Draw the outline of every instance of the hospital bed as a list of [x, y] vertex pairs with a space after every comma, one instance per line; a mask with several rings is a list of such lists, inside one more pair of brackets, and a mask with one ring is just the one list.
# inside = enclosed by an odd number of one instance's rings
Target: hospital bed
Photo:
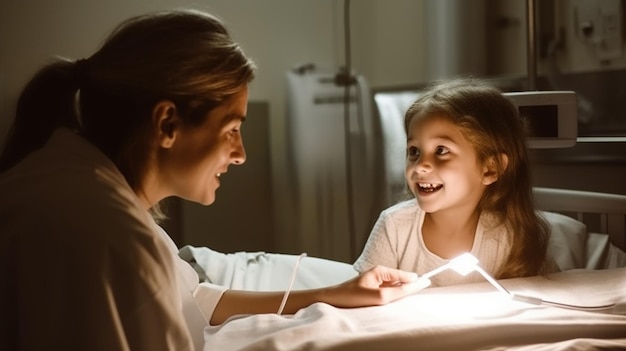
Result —
[[[247, 316], [236, 316], [219, 326], [205, 328], [206, 350], [433, 350], [615, 350], [626, 349], [626, 255], [624, 251], [626, 212], [626, 196], [549, 188], [535, 188], [536, 204], [552, 227], [551, 250], [563, 271], [545, 276], [499, 280], [500, 284], [510, 291], [570, 306], [566, 308], [533, 304], [512, 300], [488, 282], [445, 287], [428, 288], [420, 292], [384, 306], [349, 309], [337, 308], [318, 302], [293, 315], [266, 314]], [[263, 291], [288, 289], [295, 264], [301, 256], [261, 252], [219, 253], [205, 247], [187, 247], [180, 250], [209, 281], [232, 288]], [[332, 285], [354, 277], [356, 273], [348, 263], [313, 257], [303, 257], [292, 289], [314, 288]], [[591, 218], [589, 226], [584, 223]]]
[[[626, 195], [541, 187], [534, 187], [535, 205], [551, 226], [550, 252], [562, 271], [551, 275], [499, 280], [498, 284], [506, 291], [532, 298], [525, 301], [513, 299], [488, 281], [447, 287], [432, 287], [384, 306], [347, 309], [336, 308], [322, 303], [316, 303], [292, 315], [267, 314], [233, 317], [220, 326], [210, 326], [205, 329], [206, 350], [505, 350], [563, 350], [626, 349]], [[293, 290], [328, 286], [350, 279], [356, 275], [350, 263], [321, 258], [262, 252], [220, 253], [205, 247], [187, 247], [181, 248], [181, 256], [189, 261], [205, 280], [235, 289], [264, 290], [285, 290], [290, 286], [293, 270], [299, 260], [296, 278], [293, 282]], [[397, 164], [388, 161], [385, 167], [389, 200], [402, 188], [402, 172], [393, 171]], [[388, 155], [395, 155], [393, 142], [386, 142]]]

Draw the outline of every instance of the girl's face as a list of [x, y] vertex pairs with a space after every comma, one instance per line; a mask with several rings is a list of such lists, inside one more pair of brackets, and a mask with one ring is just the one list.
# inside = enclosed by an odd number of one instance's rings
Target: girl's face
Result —
[[453, 209], [464, 209], [473, 211], [478, 203], [489, 180], [485, 178], [486, 168], [479, 164], [474, 148], [463, 135], [459, 128], [446, 117], [435, 115], [420, 119], [414, 117], [408, 126], [406, 169], [406, 180], [410, 189], [415, 196], [421, 209], [428, 213]]
[[246, 158], [241, 132], [241, 127], [247, 113], [248, 89], [246, 86], [242, 91], [211, 111], [200, 126], [180, 126], [175, 139], [169, 151], [168, 162], [161, 172], [164, 176], [163, 180], [173, 195], [205, 205], [215, 202], [215, 193], [220, 184], [220, 177], [227, 172], [229, 165], [234, 164], [242, 164]]

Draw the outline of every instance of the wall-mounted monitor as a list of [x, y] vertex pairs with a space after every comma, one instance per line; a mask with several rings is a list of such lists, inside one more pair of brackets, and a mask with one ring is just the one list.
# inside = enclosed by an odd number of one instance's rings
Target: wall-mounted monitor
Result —
[[572, 91], [526, 91], [524, 92], [509, 92], [504, 94], [518, 109], [521, 118], [525, 119], [528, 123], [530, 133], [528, 142], [530, 148], [563, 148], [575, 146], [578, 132], [578, 114], [576, 93]]

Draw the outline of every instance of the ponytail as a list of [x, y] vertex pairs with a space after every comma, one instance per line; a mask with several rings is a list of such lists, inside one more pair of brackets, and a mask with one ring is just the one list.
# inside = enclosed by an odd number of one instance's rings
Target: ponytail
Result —
[[0, 156], [0, 174], [15, 165], [32, 152], [42, 147], [48, 140], [54, 130], [58, 127], [65, 127], [75, 130], [79, 129], [79, 120], [76, 105], [76, 97], [80, 84], [80, 64], [76, 64], [65, 59], [60, 59], [40, 69], [23, 90], [19, 98], [16, 111], [15, 119], [7, 137], [7, 140]]

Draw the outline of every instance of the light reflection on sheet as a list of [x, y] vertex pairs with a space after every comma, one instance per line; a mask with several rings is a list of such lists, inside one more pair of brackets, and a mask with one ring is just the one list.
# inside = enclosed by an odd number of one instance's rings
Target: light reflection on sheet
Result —
[[476, 319], [495, 318], [512, 317], [523, 312], [529, 308], [537, 308], [537, 307], [511, 300], [509, 296], [496, 291], [492, 292], [475, 294], [470, 293], [466, 294], [431, 294], [410, 296], [402, 300], [379, 309], [382, 313], [387, 314], [386, 319], [391, 315], [404, 315], [414, 313], [418, 313], [421, 315], [419, 319], [423, 319], [425, 314], [432, 316], [432, 320], [440, 320], [448, 323], [452, 321], [470, 321]]

